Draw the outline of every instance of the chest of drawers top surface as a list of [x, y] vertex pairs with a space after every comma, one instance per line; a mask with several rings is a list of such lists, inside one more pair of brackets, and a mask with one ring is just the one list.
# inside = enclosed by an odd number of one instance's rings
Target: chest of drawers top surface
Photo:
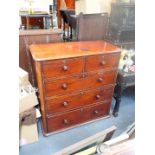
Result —
[[57, 43], [45, 44], [41, 44], [33, 45], [35, 44], [30, 45], [30, 49], [32, 56], [35, 61], [41, 61], [59, 59], [68, 58], [72, 58], [82, 56], [92, 55], [103, 54], [107, 54], [120, 52], [120, 49], [116, 46], [104, 41], [78, 41], [80, 42], [75, 42]]

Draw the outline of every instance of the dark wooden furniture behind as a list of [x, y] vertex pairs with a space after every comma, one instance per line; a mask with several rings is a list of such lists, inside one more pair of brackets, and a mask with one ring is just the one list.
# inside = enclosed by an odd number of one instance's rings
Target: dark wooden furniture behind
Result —
[[77, 40], [101, 40], [105, 39], [106, 35], [107, 35], [108, 25], [108, 19], [109, 21], [108, 13], [104, 13], [88, 14], [83, 14], [81, 12], [77, 18], [76, 28], [76, 32]]
[[20, 16], [21, 20], [21, 26], [25, 26], [24, 27], [25, 30], [32, 29], [49, 29], [53, 24], [53, 15], [51, 14], [39, 14], [35, 13], [37, 14], [33, 13], [33, 14], [24, 13], [22, 14], [21, 12]]
[[109, 39], [114, 41], [117, 43], [123, 42], [127, 42], [134, 41], [135, 39], [135, 4], [133, 3], [112, 3], [111, 7], [110, 24], [109, 31], [109, 35], [111, 39]]
[[62, 13], [66, 14], [66, 16], [61, 16], [63, 17], [63, 21], [67, 23], [69, 25], [70, 31], [67, 35], [68, 40], [72, 40], [72, 30], [73, 28], [76, 32], [76, 34], [75, 39], [79, 41], [86, 40], [101, 40], [105, 39], [108, 31], [109, 22], [109, 18], [108, 13], [102, 13], [86, 14], [80, 13], [79, 15], [75, 15], [73, 12], [69, 14], [68, 15], [69, 10], [62, 10]]
[[50, 30], [27, 30], [19, 31], [19, 66], [25, 70], [29, 73], [29, 79], [32, 85], [36, 87], [35, 73], [34, 75], [33, 72], [33, 68], [31, 58], [31, 56], [28, 49], [29, 45], [34, 44], [45, 43], [60, 42], [63, 40], [61, 39], [62, 31], [60, 29], [56, 30], [48, 29]]
[[[114, 44], [124, 49], [135, 49], [135, 4], [133, 3], [112, 3], [111, 8], [110, 23], [108, 35], [107, 39], [113, 44]], [[121, 98], [123, 90], [129, 86], [134, 86], [135, 84], [135, 73], [133, 72], [126, 73], [122, 71], [119, 71], [118, 74], [117, 79], [114, 96], [116, 100], [115, 106], [114, 107], [113, 114], [115, 117], [118, 116], [119, 109], [121, 101]]]
[[[75, 10], [73, 9], [60, 9], [60, 13], [63, 20], [63, 39], [66, 40], [70, 40], [71, 37], [72, 39], [72, 28], [71, 31], [71, 36], [68, 35], [70, 35], [69, 32], [70, 26], [69, 28], [70, 24], [70, 18], [71, 20], [70, 15], [75, 15]], [[65, 33], [66, 29], [66, 23], [67, 25], [67, 37]]]
[[118, 115], [119, 109], [121, 101], [121, 97], [124, 89], [125, 90], [127, 87], [134, 86], [135, 86], [135, 73], [133, 72], [128, 72], [128, 73], [121, 71], [119, 71], [118, 74], [116, 82], [115, 92], [114, 93], [114, 97], [116, 101], [113, 112], [113, 114], [116, 118]]
[[74, 127], [84, 123], [103, 118], [108, 117], [109, 115], [115, 82], [117, 74], [118, 63], [120, 56], [120, 49], [113, 45], [103, 41], [81, 41], [77, 42], [70, 42], [50, 44], [32, 45], [30, 46], [30, 50], [33, 58], [35, 62], [35, 67], [40, 98], [42, 118], [44, 136], [45, 135]]

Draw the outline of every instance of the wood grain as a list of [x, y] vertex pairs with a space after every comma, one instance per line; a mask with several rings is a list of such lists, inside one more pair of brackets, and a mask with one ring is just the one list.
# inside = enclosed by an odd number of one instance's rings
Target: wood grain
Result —
[[83, 72], [84, 66], [84, 58], [75, 58], [71, 59], [66, 59], [60, 60], [46, 61], [42, 63], [43, 68], [42, 73], [43, 71], [43, 76], [45, 79], [48, 78], [60, 77], [68, 75], [77, 74], [79, 74]]
[[47, 120], [48, 124], [48, 132], [53, 132], [51, 131], [59, 130], [63, 128], [67, 128], [74, 125], [94, 119], [108, 115], [110, 106], [111, 105], [107, 102], [102, 102], [98, 104], [95, 104], [92, 106], [86, 108], [86, 107], [71, 111], [72, 112], [61, 113], [63, 114], [53, 116], [48, 118]]
[[[65, 78], [49, 81], [44, 82], [44, 88], [46, 96], [47, 97], [58, 95], [64, 95], [68, 93], [72, 93], [76, 91], [82, 90], [86, 90], [99, 87], [110, 84], [113, 84], [115, 81], [116, 75], [116, 71], [114, 70], [115, 71], [111, 71], [103, 73], [95, 73], [91, 74], [89, 72], [84, 78], [82, 74], [80, 74], [69, 78]], [[101, 82], [100, 80], [101, 78]]]
[[120, 54], [120, 49], [117, 47], [104, 41], [81, 41], [79, 42], [56, 43], [44, 44], [30, 45], [30, 51], [36, 67], [36, 74], [38, 81], [39, 90], [41, 107], [43, 124], [43, 130], [45, 134], [60, 132], [74, 127], [89, 122], [103, 118], [107, 118], [109, 115], [111, 104], [114, 87], [117, 75], [117, 71]]
[[83, 106], [88, 106], [94, 103], [100, 102], [103, 101], [110, 100], [111, 102], [111, 98], [113, 94], [113, 90], [114, 86], [112, 85], [113, 86], [105, 87], [104, 87], [87, 91], [82, 91], [79, 93], [77, 93], [70, 95], [57, 96], [56, 98], [46, 100], [46, 106], [47, 116], [48, 114], [51, 115], [51, 114], [60, 113], [66, 111], [72, 110]]
[[116, 46], [104, 41], [83, 41], [81, 42], [70, 42], [60, 43], [48, 44], [30, 45], [30, 50], [34, 60], [39, 61], [51, 60], [68, 58], [72, 58], [76, 57], [92, 55], [105, 54], [115, 53], [120, 52], [120, 49]]

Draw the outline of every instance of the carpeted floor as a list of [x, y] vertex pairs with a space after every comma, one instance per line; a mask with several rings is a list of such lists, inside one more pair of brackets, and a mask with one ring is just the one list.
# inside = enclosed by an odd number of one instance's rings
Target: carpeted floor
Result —
[[[46, 137], [43, 136], [40, 124], [40, 122], [38, 123], [39, 141], [35, 143], [30, 144], [20, 147], [19, 154], [20, 155], [51, 155], [56, 152], [70, 145], [86, 138], [97, 133], [98, 132], [102, 131], [107, 128], [113, 125], [114, 125], [118, 128], [117, 129], [114, 134], [113, 137], [115, 137], [119, 135], [131, 124], [135, 121], [135, 94], [134, 87], [130, 87], [132, 88], [127, 88], [123, 93], [121, 105], [119, 115], [118, 117], [113, 117], [113, 116], [107, 119], [102, 120], [75, 128], [70, 130], [66, 131]], [[112, 104], [112, 106], [115, 102], [114, 98]]]

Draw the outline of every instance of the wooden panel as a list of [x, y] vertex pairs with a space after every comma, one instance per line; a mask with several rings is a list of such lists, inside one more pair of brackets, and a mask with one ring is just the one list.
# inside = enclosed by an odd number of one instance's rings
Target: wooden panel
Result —
[[[37, 26], [39, 30], [40, 29], [43, 29], [44, 28], [44, 24], [43, 17], [21, 17], [22, 26], [23, 24], [24, 26], [25, 24], [26, 28], [32, 28]], [[28, 18], [28, 22], [27, 24], [27, 19], [25, 18]]]
[[25, 60], [27, 60], [26, 47], [25, 40], [25, 36], [19, 36], [19, 66], [25, 70], [29, 72], [28, 61]]
[[39, 62], [35, 62], [35, 70], [37, 74], [37, 82], [39, 91], [40, 101], [42, 103], [40, 107], [41, 107], [42, 122], [43, 126], [43, 133], [47, 133], [47, 126], [45, 113], [45, 109], [44, 106], [45, 108], [44, 100], [44, 96], [43, 98], [44, 94], [43, 89], [42, 77], [41, 70], [41, 66]]
[[116, 76], [116, 72], [114, 69], [113, 71], [109, 71], [104, 73], [105, 72], [95, 73], [90, 73], [85, 75], [85, 76], [81, 74], [82, 75], [77, 75], [70, 78], [64, 78], [56, 80], [51, 81], [47, 81], [43, 82], [45, 83], [44, 85], [46, 97], [48, 97], [58, 95], [62, 95], [68, 93], [72, 93], [78, 90], [83, 90], [90, 89], [103, 86], [109, 84], [113, 84], [115, 80]]
[[111, 98], [113, 94], [113, 90], [114, 86], [112, 84], [112, 86], [100, 88], [101, 89], [94, 89], [89, 91], [85, 91], [80, 93], [76, 93], [72, 95], [59, 96], [56, 98], [51, 99], [46, 101], [46, 110], [47, 114], [52, 114], [62, 112], [69, 110], [79, 108], [77, 107], [87, 106], [94, 103], [103, 101], [107, 100], [111, 100]]
[[61, 42], [61, 39], [60, 34], [50, 35], [51, 34], [47, 34], [45, 35], [36, 35], [32, 36], [32, 35], [28, 37], [28, 41], [29, 45], [33, 44], [37, 44], [48, 43]]
[[32, 85], [35, 86], [36, 86], [36, 82], [34, 74], [32, 68], [33, 68], [32, 57], [30, 55], [29, 49], [29, 45], [34, 44], [44, 43], [55, 42], [61, 42], [61, 32], [59, 29], [58, 31], [52, 30], [24, 30], [19, 32], [19, 66], [25, 70], [29, 73], [29, 79]]
[[58, 130], [65, 128], [67, 128], [75, 125], [78, 124], [85, 122], [105, 116], [109, 114], [110, 103], [108, 102], [104, 103], [96, 104], [93, 106], [85, 108], [86, 107], [82, 108], [69, 112], [65, 113], [59, 115], [53, 116], [47, 119], [48, 127], [48, 132], [50, 132]]
[[42, 66], [43, 77], [46, 79], [47, 78], [51, 78], [60, 76], [64, 76], [73, 74], [77, 74], [82, 73], [82, 72], [84, 68], [84, 58], [75, 58], [71, 59], [65, 59], [61, 60], [47, 61], [43, 62], [42, 64], [43, 68]]
[[63, 43], [47, 44], [31, 45], [30, 48], [32, 55], [34, 60], [39, 61], [52, 60], [57, 59], [70, 58], [82, 56], [92, 55], [113, 53], [117, 53], [121, 51], [118, 47], [104, 41], [84, 41], [82, 42], [67, 42]]
[[118, 65], [119, 60], [120, 56], [117, 52], [116, 54], [106, 54], [102, 55], [90, 56], [86, 58], [86, 71], [92, 71], [96, 70], [105, 69], [113, 67], [117, 67]]

